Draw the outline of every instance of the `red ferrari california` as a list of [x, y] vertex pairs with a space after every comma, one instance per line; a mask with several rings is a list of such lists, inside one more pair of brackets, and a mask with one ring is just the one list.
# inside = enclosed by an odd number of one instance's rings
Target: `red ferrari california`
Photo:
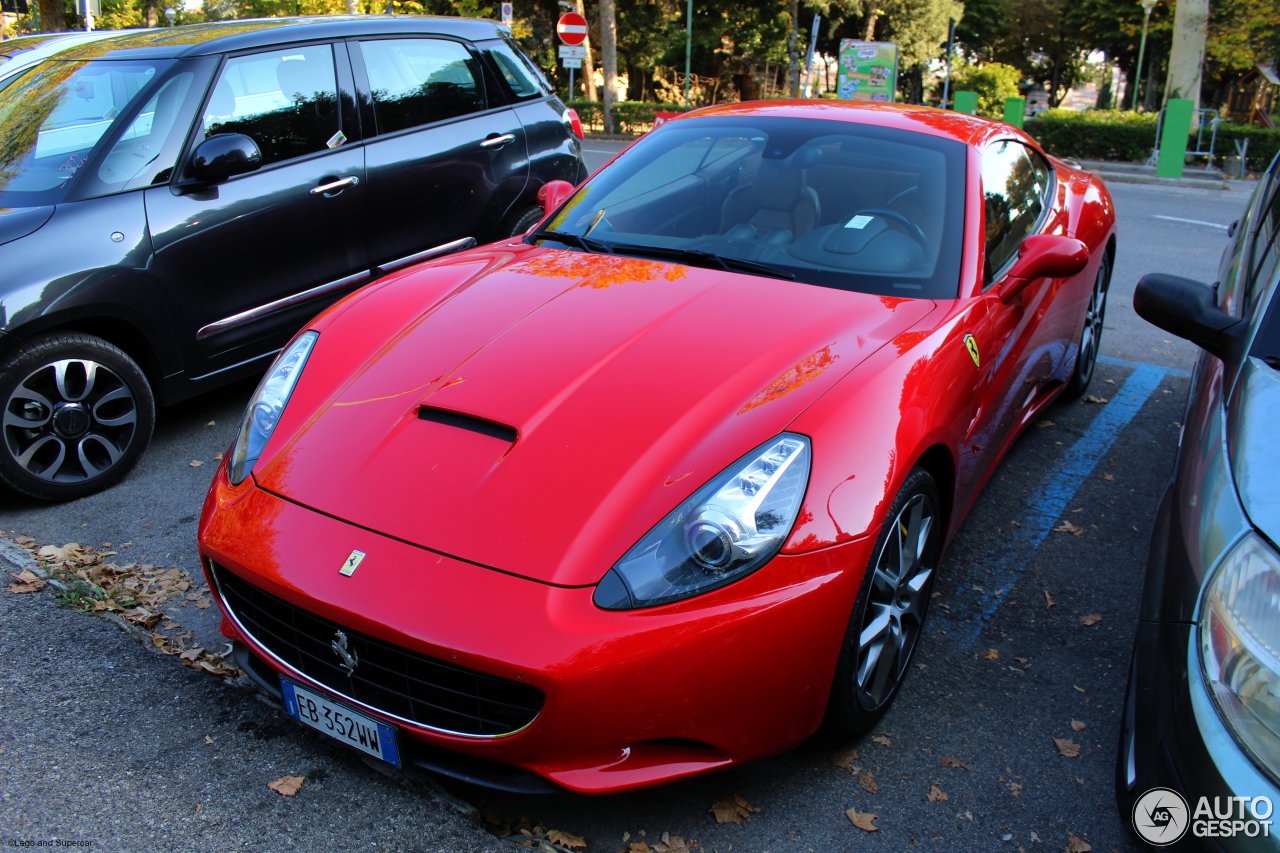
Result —
[[316, 318], [281, 354], [255, 393], [201, 514], [200, 554], [241, 664], [296, 719], [378, 758], [513, 790], [619, 791], [703, 773], [789, 748], [827, 724], [838, 731], [864, 731], [886, 710], [908, 671], [941, 557], [980, 488], [1021, 430], [1058, 396], [1080, 396], [1094, 371], [1115, 244], [1113, 203], [1102, 181], [1045, 153], [1008, 124], [925, 108], [823, 102], [772, 102], [708, 108], [670, 122], [637, 142], [579, 188], [553, 182], [543, 189], [547, 217], [529, 234], [407, 269], [365, 288]]

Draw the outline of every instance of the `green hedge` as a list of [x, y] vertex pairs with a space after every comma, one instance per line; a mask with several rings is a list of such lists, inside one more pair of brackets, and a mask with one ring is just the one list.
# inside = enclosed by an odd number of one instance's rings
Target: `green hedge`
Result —
[[[684, 112], [692, 109], [679, 104], [667, 103], [622, 101], [614, 105], [616, 132], [638, 134], [651, 130], [657, 111]], [[574, 100], [568, 105], [577, 111], [584, 128], [599, 131], [603, 130], [602, 103], [584, 100]]]
[[[1051, 153], [1060, 156], [1091, 160], [1128, 161], [1145, 161], [1154, 147], [1158, 114], [1096, 110], [1080, 111], [1056, 109], [1042, 113], [1026, 122], [1025, 130]], [[1215, 150], [1215, 165], [1221, 166], [1224, 158], [1235, 154], [1234, 140], [1249, 138], [1247, 162], [1250, 171], [1262, 173], [1280, 148], [1280, 129], [1265, 129], [1222, 122], [1218, 128]], [[1194, 134], [1188, 149], [1195, 147]]]

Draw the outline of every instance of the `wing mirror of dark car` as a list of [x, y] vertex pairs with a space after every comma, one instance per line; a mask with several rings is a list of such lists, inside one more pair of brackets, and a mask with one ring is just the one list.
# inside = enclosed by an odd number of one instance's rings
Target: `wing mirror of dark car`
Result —
[[575, 191], [574, 185], [564, 180], [551, 180], [538, 190], [538, 200], [545, 216], [560, 207]]
[[257, 170], [262, 164], [261, 152], [255, 141], [247, 135], [236, 133], [228, 133], [210, 137], [199, 145], [192, 156], [190, 174], [201, 183], [219, 183], [237, 175]]
[[1089, 250], [1083, 242], [1075, 238], [1059, 235], [1042, 235], [1029, 235], [1021, 244], [1018, 258], [1000, 285], [998, 293], [1002, 302], [1008, 303], [1031, 282], [1044, 277], [1061, 278], [1076, 275], [1086, 267], [1089, 259]]
[[1133, 300], [1134, 309], [1139, 316], [1158, 327], [1195, 344], [1221, 358], [1229, 353], [1244, 327], [1243, 321], [1220, 309], [1217, 303], [1217, 295], [1214, 288], [1199, 281], [1166, 274], [1148, 274], [1141, 279], [1136, 287]]

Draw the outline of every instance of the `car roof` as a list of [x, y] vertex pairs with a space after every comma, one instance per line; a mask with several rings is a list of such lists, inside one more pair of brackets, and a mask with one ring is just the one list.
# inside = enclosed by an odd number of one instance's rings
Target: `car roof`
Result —
[[434, 34], [473, 40], [490, 39], [508, 35], [508, 30], [497, 22], [466, 18], [413, 16], [338, 15], [307, 17], [289, 17], [213, 22], [128, 32], [82, 47], [74, 47], [59, 53], [56, 59], [69, 60], [98, 59], [163, 59], [203, 56], [324, 39], [367, 36]]
[[840, 121], [891, 128], [954, 139], [971, 146], [978, 146], [995, 136], [1023, 136], [1014, 127], [994, 120], [937, 108], [904, 104], [893, 104], [826, 99], [802, 100], [754, 101], [708, 107], [689, 113], [688, 117], [705, 116], [737, 117], [744, 116], [765, 116]]

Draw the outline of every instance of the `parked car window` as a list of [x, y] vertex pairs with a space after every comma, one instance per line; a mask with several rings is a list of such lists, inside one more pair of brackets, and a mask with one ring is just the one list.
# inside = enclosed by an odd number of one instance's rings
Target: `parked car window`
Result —
[[[188, 73], [177, 74], [163, 84], [160, 89], [147, 103], [124, 131], [99, 166], [97, 176], [104, 192], [146, 186], [169, 179], [177, 154], [172, 146], [166, 149], [165, 145], [174, 133], [182, 105], [191, 87], [194, 74]], [[189, 117], [180, 129], [184, 136], [189, 124]]]
[[1280, 260], [1280, 179], [1272, 185], [1269, 204], [1260, 217], [1257, 231], [1252, 244], [1249, 279], [1246, 284], [1245, 303], [1245, 316], [1252, 315], [1260, 298], [1266, 293], [1277, 271], [1277, 265]]
[[100, 139], [166, 63], [109, 61], [47, 62], [20, 75], [14, 84], [0, 91], [0, 203], [0, 207], [58, 203]]
[[222, 69], [204, 113], [203, 126], [206, 137], [227, 133], [241, 133], [253, 138], [260, 148], [264, 165], [314, 153], [342, 144], [336, 80], [332, 48], [327, 44], [230, 58]]
[[526, 100], [541, 97], [546, 93], [540, 78], [520, 56], [506, 42], [494, 42], [487, 46], [487, 50], [500, 74], [516, 100]]
[[1020, 143], [1010, 140], [1003, 140], [990, 146], [983, 152], [982, 169], [985, 215], [985, 274], [988, 285], [1013, 262], [1024, 238], [1034, 232], [1046, 208], [1046, 199], [1051, 174], [1048, 164]]
[[483, 90], [478, 82], [479, 70], [472, 53], [458, 43], [434, 39], [388, 39], [363, 42], [361, 48], [372, 94], [379, 133], [390, 133], [483, 110], [486, 106]]

